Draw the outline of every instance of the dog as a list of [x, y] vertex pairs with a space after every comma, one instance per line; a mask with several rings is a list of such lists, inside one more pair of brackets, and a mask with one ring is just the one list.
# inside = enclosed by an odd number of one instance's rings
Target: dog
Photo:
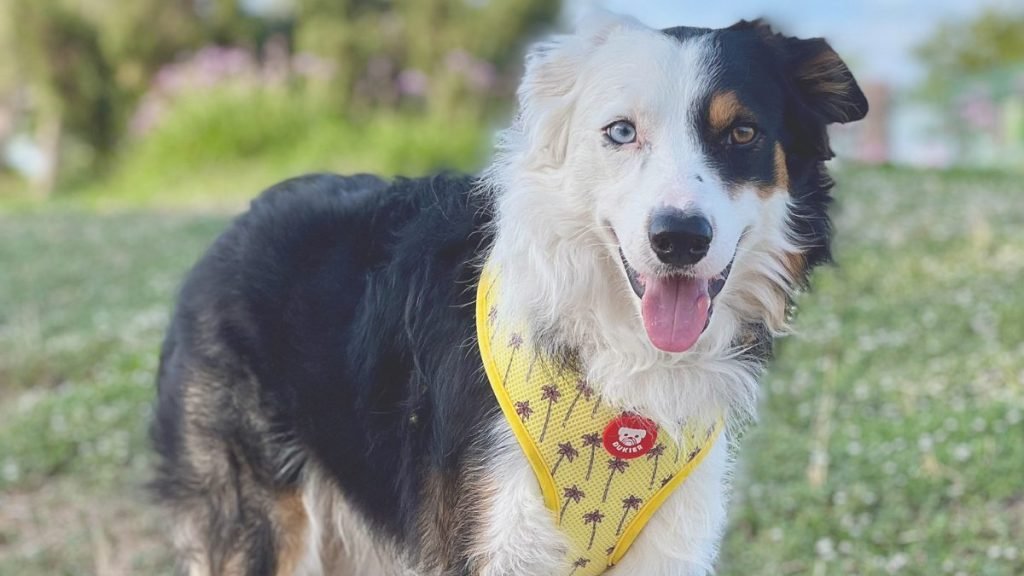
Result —
[[[576, 31], [538, 44], [528, 54], [512, 126], [499, 133], [492, 163], [479, 176], [447, 174], [415, 179], [319, 174], [288, 180], [267, 190], [213, 244], [184, 281], [161, 353], [153, 436], [159, 462], [153, 487], [169, 515], [180, 565], [186, 574], [633, 575], [700, 575], [712, 571], [724, 529], [735, 431], [755, 417], [759, 375], [771, 354], [773, 338], [786, 332], [794, 294], [806, 286], [811, 269], [830, 260], [829, 124], [860, 120], [869, 107], [850, 70], [825, 40], [784, 37], [759, 20], [722, 29], [651, 29], [630, 18], [600, 14], [585, 20]], [[681, 481], [666, 478], [657, 509], [646, 510], [640, 531], [629, 529], [643, 499], [632, 496], [612, 512], [583, 515], [590, 541], [618, 525], [618, 533], [633, 532], [625, 554], [604, 563], [571, 554], [574, 545], [544, 490], [543, 474], [522, 435], [530, 413], [545, 434], [568, 425], [580, 402], [623, 415], [611, 443], [559, 444], [559, 468], [589, 477], [597, 464], [606, 501], [616, 473], [631, 464], [656, 491], [657, 467], [670, 460], [653, 442], [677, 440], [676, 461], [689, 423], [701, 422]], [[509, 373], [521, 349], [578, 380], [575, 390], [551, 383], [530, 405], [503, 400], [487, 364]], [[513, 322], [524, 327], [487, 353], [481, 335]], [[482, 308], [485, 274], [500, 282], [500, 307]], [[648, 455], [633, 461], [604, 453], [617, 447]], [[567, 493], [560, 514], [573, 516], [579, 490]]]

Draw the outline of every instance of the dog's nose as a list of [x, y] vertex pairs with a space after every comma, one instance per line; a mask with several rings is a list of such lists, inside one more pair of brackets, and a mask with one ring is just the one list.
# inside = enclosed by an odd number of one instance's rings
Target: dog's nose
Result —
[[656, 255], [662, 262], [675, 266], [691, 265], [697, 263], [708, 253], [713, 235], [711, 224], [704, 216], [697, 213], [689, 213], [674, 209], [661, 209], [653, 213], [649, 227], [649, 241]]

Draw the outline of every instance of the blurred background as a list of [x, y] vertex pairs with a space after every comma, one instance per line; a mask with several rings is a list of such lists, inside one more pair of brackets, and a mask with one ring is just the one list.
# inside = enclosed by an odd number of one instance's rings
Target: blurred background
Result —
[[[526, 42], [567, 26], [592, 2], [520, 0], [0, 0], [0, 574], [169, 574], [167, 527], [142, 490], [151, 458], [145, 443], [158, 347], [180, 277], [219, 231], [257, 192], [283, 178], [314, 170], [415, 175], [446, 168], [476, 171], [487, 162], [493, 132], [508, 120]], [[856, 74], [873, 107], [866, 121], [835, 130], [838, 266], [821, 271], [800, 303], [796, 334], [783, 342], [765, 385], [762, 422], [745, 437], [720, 574], [881, 574], [1024, 575], [1024, 161], [1024, 8], [1018, 0], [821, 2], [609, 0], [603, 4], [654, 26], [722, 26], [763, 15], [787, 34], [828, 37]]]

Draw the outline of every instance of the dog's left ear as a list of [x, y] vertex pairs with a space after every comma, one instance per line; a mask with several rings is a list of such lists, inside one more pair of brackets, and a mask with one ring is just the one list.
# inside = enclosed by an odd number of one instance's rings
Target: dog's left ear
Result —
[[783, 45], [787, 66], [790, 72], [792, 81], [804, 104], [808, 108], [825, 124], [853, 122], [864, 118], [868, 111], [868, 102], [849, 69], [839, 56], [823, 38], [802, 39], [794, 38], [784, 38]]
[[594, 10], [579, 22], [573, 34], [557, 36], [533, 46], [527, 54], [524, 74], [517, 93], [519, 102], [518, 124], [536, 144], [537, 148], [546, 151], [551, 162], [560, 163], [564, 160], [568, 144], [569, 126], [569, 113], [574, 99], [579, 90], [578, 82], [581, 70], [588, 57], [614, 34], [625, 28], [643, 27], [639, 22], [631, 18], [612, 14], [602, 10]]

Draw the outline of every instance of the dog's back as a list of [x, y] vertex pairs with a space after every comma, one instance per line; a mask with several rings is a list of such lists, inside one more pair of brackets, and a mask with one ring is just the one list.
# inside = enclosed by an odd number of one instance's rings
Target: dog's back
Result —
[[[161, 356], [158, 405], [152, 434], [161, 459], [155, 484], [160, 500], [173, 510], [176, 542], [189, 573], [291, 573], [308, 547], [314, 521], [303, 501], [303, 484], [322, 471], [340, 485], [347, 501], [396, 542], [405, 540], [421, 522], [423, 487], [395, 481], [420, 476], [399, 468], [430, 465], [453, 470], [468, 446], [443, 425], [458, 420], [460, 429], [492, 409], [478, 371], [463, 360], [473, 327], [471, 288], [475, 283], [474, 257], [487, 240], [482, 228], [490, 211], [471, 194], [472, 179], [446, 176], [388, 183], [374, 177], [318, 175], [289, 180], [267, 191], [220, 237], [187, 277]], [[450, 382], [449, 388], [425, 389], [428, 380]], [[465, 384], [480, 383], [476, 392]]]

